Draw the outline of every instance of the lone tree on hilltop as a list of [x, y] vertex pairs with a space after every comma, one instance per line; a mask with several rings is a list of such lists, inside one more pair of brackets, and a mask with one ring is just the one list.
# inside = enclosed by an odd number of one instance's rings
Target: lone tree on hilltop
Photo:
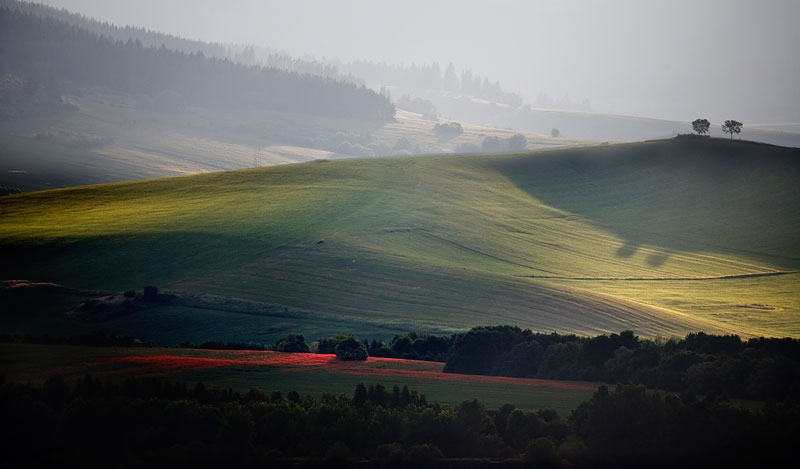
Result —
[[552, 128], [551, 132], [550, 133], [552, 137], [557, 138], [560, 136], [560, 130], [557, 128]]
[[696, 119], [691, 123], [694, 131], [699, 135], [704, 135], [708, 133], [710, 128], [710, 122], [706, 119]]
[[739, 134], [741, 131], [743, 124], [740, 122], [733, 120], [726, 120], [724, 124], [722, 125], [722, 129], [724, 133], [730, 134], [732, 140], [734, 133]]

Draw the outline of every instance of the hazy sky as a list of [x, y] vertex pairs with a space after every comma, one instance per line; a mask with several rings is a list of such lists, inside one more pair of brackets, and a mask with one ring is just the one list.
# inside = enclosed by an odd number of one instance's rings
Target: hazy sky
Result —
[[557, 98], [567, 94], [575, 101], [589, 98], [595, 111], [686, 120], [702, 116], [716, 122], [731, 117], [746, 123], [800, 122], [800, 1], [632, 0], [607, 1], [429, 0], [283, 0], [39, 0], [43, 3], [65, 8], [117, 24], [132, 24], [191, 38], [215, 41], [256, 44], [283, 50], [297, 56], [310, 55], [344, 60], [369, 59], [396, 63], [453, 62], [459, 70], [470, 68], [531, 99], [540, 91]]

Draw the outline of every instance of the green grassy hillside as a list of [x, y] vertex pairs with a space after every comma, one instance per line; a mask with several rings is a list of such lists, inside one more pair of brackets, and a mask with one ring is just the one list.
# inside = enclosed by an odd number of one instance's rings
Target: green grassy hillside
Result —
[[[456, 330], [480, 324], [509, 323], [531, 328], [591, 334], [628, 329], [645, 336], [682, 334], [691, 331], [800, 336], [800, 189], [800, 154], [797, 150], [743, 142], [687, 139], [504, 155], [405, 157], [311, 163], [32, 193], [0, 198], [0, 277], [56, 282], [75, 288], [116, 291], [152, 284], [168, 290], [282, 307], [288, 316], [255, 315], [253, 320], [277, 335], [301, 324], [287, 317], [313, 318], [315, 331], [335, 330], [344, 321], [362, 325], [358, 332], [369, 334], [391, 329]], [[184, 318], [185, 331], [199, 326], [223, 332], [229, 312], [195, 325], [189, 309], [170, 313]], [[119, 321], [137, 322], [136, 313]]]

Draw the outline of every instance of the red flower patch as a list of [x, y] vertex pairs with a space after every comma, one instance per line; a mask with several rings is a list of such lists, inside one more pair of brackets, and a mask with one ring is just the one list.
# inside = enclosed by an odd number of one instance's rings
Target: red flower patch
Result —
[[158, 355], [135, 355], [107, 358], [96, 362], [86, 363], [94, 373], [155, 376], [176, 373], [227, 367], [272, 367], [287, 370], [319, 370], [328, 372], [367, 376], [405, 377], [415, 379], [458, 381], [466, 384], [475, 382], [581, 390], [596, 390], [596, 384], [583, 382], [444, 373], [442, 363], [375, 357], [359, 362], [337, 360], [336, 355], [304, 353], [286, 353], [266, 351], [183, 350], [179, 351], [162, 349]]

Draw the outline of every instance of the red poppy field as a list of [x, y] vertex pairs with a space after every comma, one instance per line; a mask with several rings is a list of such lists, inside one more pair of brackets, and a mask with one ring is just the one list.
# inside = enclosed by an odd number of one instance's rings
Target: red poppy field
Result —
[[259, 388], [265, 391], [297, 391], [303, 394], [350, 393], [358, 382], [366, 384], [380, 383], [388, 387], [406, 385], [433, 400], [452, 405], [467, 399], [478, 398], [492, 408], [508, 402], [527, 408], [554, 408], [564, 414], [590, 396], [597, 387], [597, 383], [443, 373], [443, 363], [373, 357], [361, 362], [340, 361], [333, 354], [297, 354], [266, 351], [230, 351], [197, 349], [85, 347], [22, 344], [0, 344], [3, 357], [16, 357], [1, 362], [0, 371], [8, 380], [38, 382], [57, 374], [69, 379], [88, 374], [107, 379], [122, 379], [130, 377], [155, 377], [192, 383], [200, 381], [213, 386], [228, 387], [240, 390]]

